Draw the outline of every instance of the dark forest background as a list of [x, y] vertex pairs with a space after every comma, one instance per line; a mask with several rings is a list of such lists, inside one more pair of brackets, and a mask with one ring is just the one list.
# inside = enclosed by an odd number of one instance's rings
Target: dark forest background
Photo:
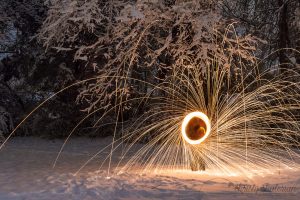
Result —
[[[282, 66], [295, 67], [300, 64], [300, 56], [294, 50], [300, 50], [300, 0], [232, 0], [217, 1], [209, 0], [199, 1], [177, 0], [125, 0], [121, 1], [113, 0], [0, 0], [0, 135], [7, 136], [16, 125], [36, 106], [46, 98], [63, 88], [77, 81], [87, 79], [103, 73], [113, 75], [122, 71], [129, 65], [133, 66], [130, 71], [131, 77], [137, 77], [150, 82], [160, 82], [167, 78], [169, 68], [178, 65], [177, 61], [186, 55], [200, 63], [203, 58], [195, 59], [201, 51], [212, 43], [209, 36], [211, 23], [217, 24], [218, 30], [222, 31], [229, 24], [234, 24], [238, 35], [252, 42], [255, 37], [255, 57], [259, 60], [264, 59], [261, 64], [265, 68], [270, 68], [276, 65]], [[72, 88], [58, 95], [46, 104], [37, 112], [18, 130], [17, 135], [35, 135], [49, 138], [66, 136], [77, 122], [88, 113], [100, 106], [109, 106], [114, 100], [112, 81], [103, 82], [107, 84], [96, 88], [89, 84], [83, 84]], [[108, 125], [101, 127], [92, 127], [93, 122], [97, 119], [97, 113], [78, 128], [77, 135], [102, 136], [112, 134], [114, 126], [110, 124], [116, 120], [113, 116], [107, 116], [103, 123]], [[140, 83], [131, 83], [131, 88], [124, 88], [124, 94], [131, 95], [140, 95], [147, 92], [147, 86]], [[130, 110], [135, 105], [129, 105], [123, 110], [123, 121], [132, 119], [136, 115]], [[191, 42], [195, 36], [195, 29], [202, 27], [200, 39], [196, 45]], [[135, 47], [136, 43], [145, 33], [148, 39], [143, 39], [141, 47]], [[159, 19], [163, 23], [154, 23]]]

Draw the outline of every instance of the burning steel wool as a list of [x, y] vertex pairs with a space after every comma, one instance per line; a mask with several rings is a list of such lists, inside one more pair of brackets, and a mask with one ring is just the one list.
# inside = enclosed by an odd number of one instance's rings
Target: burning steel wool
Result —
[[[119, 137], [114, 136], [112, 143], [108, 145], [86, 161], [78, 171], [85, 167], [90, 161], [94, 159], [101, 153], [110, 149], [109, 155], [101, 161], [103, 167], [105, 162], [111, 163], [114, 155], [121, 150], [120, 161], [113, 166], [122, 172], [137, 167], [145, 172], [149, 171], [182, 170], [212, 170], [224, 174], [235, 174], [239, 173], [249, 175], [257, 173], [269, 172], [271, 167], [278, 166], [285, 168], [294, 168], [299, 169], [299, 146], [300, 129], [299, 125], [300, 101], [300, 76], [297, 71], [288, 69], [280, 75], [269, 78], [270, 74], [276, 74], [276, 71], [269, 70], [256, 73], [256, 68], [248, 69], [240, 79], [234, 80], [227, 79], [229, 71], [221, 66], [217, 64], [206, 66], [207, 76], [203, 76], [202, 69], [188, 67], [174, 70], [172, 77], [163, 83], [156, 85], [147, 82], [153, 88], [151, 92], [145, 96], [121, 101], [105, 113], [113, 112], [121, 106], [125, 105], [132, 101], [147, 101], [148, 111], [143, 113], [134, 121], [124, 128]], [[79, 125], [97, 110], [88, 115], [76, 125], [66, 140], [57, 157], [55, 163], [58, 159], [67, 141]], [[101, 122], [103, 116], [94, 125], [98, 126]], [[43, 105], [48, 99], [36, 108], [33, 112]]]
[[[79, 171], [102, 152], [111, 149], [109, 155], [102, 160], [102, 165], [106, 162], [112, 163], [112, 157], [121, 149], [121, 158], [115, 167], [121, 171], [133, 169], [137, 166], [144, 171], [187, 170], [213, 170], [223, 174], [235, 174], [240, 173], [249, 175], [257, 173], [269, 172], [270, 168], [276, 166], [299, 169], [299, 145], [300, 129], [299, 125], [300, 101], [300, 76], [296, 71], [288, 69], [279, 76], [270, 79], [268, 74], [277, 72], [271, 70], [255, 73], [256, 68], [249, 69], [241, 79], [232, 83], [227, 78], [228, 71], [217, 64], [206, 67], [208, 77], [203, 77], [201, 68], [185, 68], [175, 71], [173, 76], [169, 80], [158, 85], [148, 84], [153, 86], [152, 92], [142, 97], [123, 100], [105, 113], [109, 113], [131, 101], [148, 101], [149, 109], [123, 130], [119, 138], [114, 137], [113, 142], [90, 158], [82, 166]], [[80, 124], [97, 110], [92, 112], [76, 125], [62, 147], [57, 157], [57, 161], [68, 139]], [[48, 99], [34, 109], [32, 113], [45, 103]], [[95, 123], [96, 127], [101, 121], [102, 117]]]
[[[175, 75], [169, 81], [153, 87], [153, 93], [164, 95], [159, 96], [150, 94], [142, 98], [148, 100], [149, 110], [143, 114], [123, 132], [122, 137], [113, 141], [114, 146], [109, 157], [120, 148], [124, 149], [123, 154], [128, 159], [121, 159], [118, 165], [123, 172], [138, 166], [145, 171], [184, 170], [212, 170], [227, 174], [240, 173], [249, 175], [259, 172], [268, 172], [270, 168], [276, 166], [292, 168], [299, 168], [299, 143], [297, 139], [300, 135], [299, 119], [300, 103], [300, 92], [299, 75], [296, 71], [288, 70], [280, 76], [270, 79], [269, 74], [277, 71], [263, 71], [256, 74], [254, 69], [249, 69], [241, 79], [232, 83], [227, 78], [228, 71], [217, 64], [213, 66], [207, 66], [209, 77], [203, 77], [200, 68], [186, 68], [176, 71]], [[142, 144], [137, 147], [135, 144]]]
[[211, 127], [208, 117], [203, 113], [201, 112], [192, 112], [187, 115], [184, 119], [182, 125], [182, 135], [185, 140], [186, 141], [191, 144], [199, 144], [205, 140], [209, 135]]

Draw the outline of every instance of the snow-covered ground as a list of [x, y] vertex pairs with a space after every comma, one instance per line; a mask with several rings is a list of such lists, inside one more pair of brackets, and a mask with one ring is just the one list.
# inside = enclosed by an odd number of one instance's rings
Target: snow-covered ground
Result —
[[241, 175], [231, 176], [216, 174], [210, 172], [198, 173], [186, 171], [169, 172], [167, 171], [163, 174], [139, 174], [133, 171], [120, 174], [113, 173], [107, 174], [107, 163], [101, 170], [99, 167], [103, 159], [109, 152], [109, 150], [100, 155], [90, 163], [76, 176], [74, 174], [82, 165], [85, 161], [110, 142], [110, 138], [102, 139], [74, 138], [68, 144], [55, 168], [52, 167], [53, 162], [64, 140], [46, 140], [35, 138], [17, 138], [10, 140], [3, 150], [0, 151], [0, 200], [45, 200], [61, 200], [70, 199], [87, 200], [102, 199], [106, 200], [115, 199], [218, 199], [231, 199], [300, 199], [300, 172], [293, 170], [276, 170], [270, 174], [263, 174], [263, 176], [246, 177]]

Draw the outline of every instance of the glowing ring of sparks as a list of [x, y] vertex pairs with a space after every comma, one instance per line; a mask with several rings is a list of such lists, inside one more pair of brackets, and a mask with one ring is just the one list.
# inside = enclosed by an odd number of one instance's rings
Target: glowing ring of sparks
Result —
[[[211, 126], [210, 121], [206, 114], [205, 114], [201, 112], [194, 112], [187, 114], [182, 123], [182, 135], [185, 141], [186, 141], [189, 143], [194, 145], [202, 143], [209, 135], [211, 130]], [[195, 126], [195, 124], [193, 128], [196, 127], [202, 131], [203, 133], [203, 135], [198, 138], [194, 139], [192, 139], [190, 134], [192, 134], [187, 131], [187, 127], [188, 129], [190, 125], [192, 120], [199, 120], [197, 121], [203, 124], [204, 125], [200, 125], [199, 123]]]

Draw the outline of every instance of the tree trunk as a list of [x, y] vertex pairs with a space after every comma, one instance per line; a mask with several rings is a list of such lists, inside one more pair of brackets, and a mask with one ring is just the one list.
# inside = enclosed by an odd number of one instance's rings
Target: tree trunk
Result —
[[290, 42], [289, 41], [289, 36], [288, 17], [288, 4], [282, 0], [278, 0], [278, 4], [280, 8], [279, 15], [279, 21], [278, 25], [279, 29], [278, 43], [279, 51], [279, 62], [281, 70], [279, 71], [284, 71], [284, 67], [285, 69], [287, 67], [287, 63], [289, 63], [289, 60], [286, 54], [286, 50], [283, 49], [288, 48]]

